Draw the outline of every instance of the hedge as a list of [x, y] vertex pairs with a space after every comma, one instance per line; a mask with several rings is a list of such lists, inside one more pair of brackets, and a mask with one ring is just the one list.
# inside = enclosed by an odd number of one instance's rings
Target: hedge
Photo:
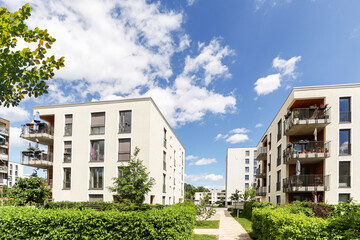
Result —
[[253, 201], [249, 202], [245, 202], [244, 205], [243, 213], [247, 218], [251, 219], [252, 215], [252, 212], [254, 208], [262, 208], [267, 206], [271, 206], [274, 207], [274, 205], [270, 202], [260, 202]]
[[177, 204], [165, 208], [146, 211], [129, 212], [109, 211], [100, 212], [90, 209], [85, 210], [73, 209], [40, 209], [24, 207], [4, 207], [0, 208], [0, 238], [3, 239], [190, 239], [194, 228], [196, 214], [196, 210], [193, 205], [185, 204]]

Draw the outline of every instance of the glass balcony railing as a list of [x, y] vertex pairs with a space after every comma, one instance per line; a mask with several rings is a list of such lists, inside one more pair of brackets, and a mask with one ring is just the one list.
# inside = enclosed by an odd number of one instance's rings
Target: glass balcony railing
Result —
[[327, 191], [330, 189], [329, 186], [329, 175], [317, 174], [312, 174], [308, 175], [305, 175], [291, 176], [287, 178], [283, 179], [283, 191], [286, 192], [296, 192], [323, 191]]
[[0, 166], [0, 173], [8, 173], [8, 167], [4, 166]]
[[260, 187], [256, 189], [256, 196], [265, 196], [266, 194], [266, 187]]
[[6, 137], [9, 133], [9, 129], [5, 127], [0, 127], [0, 134], [6, 135]]
[[266, 167], [261, 167], [257, 169], [256, 172], [256, 177], [259, 178], [265, 178], [266, 176], [267, 170], [266, 172]]
[[257, 150], [257, 154], [256, 159], [259, 160], [266, 160], [267, 158], [267, 147], [265, 146], [261, 146], [263, 147], [259, 147]]
[[330, 142], [318, 141], [299, 141], [299, 142], [288, 144], [286, 149], [283, 152], [284, 159], [284, 163], [291, 163], [291, 160], [305, 158], [309, 159], [314, 158], [326, 158], [330, 157]]

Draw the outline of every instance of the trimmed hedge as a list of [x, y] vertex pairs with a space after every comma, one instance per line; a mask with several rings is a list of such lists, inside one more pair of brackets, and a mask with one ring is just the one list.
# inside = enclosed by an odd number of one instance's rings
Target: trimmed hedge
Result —
[[249, 202], [245, 202], [244, 204], [244, 208], [242, 212], [247, 218], [251, 219], [252, 215], [252, 212], [254, 208], [261, 208], [269, 206], [273, 207], [274, 205], [270, 202], [260, 202], [253, 201]]
[[23, 207], [6, 207], [0, 208], [0, 238], [3, 239], [190, 239], [194, 228], [196, 214], [196, 210], [194, 206], [190, 204], [176, 204], [159, 210], [155, 210], [132, 212], [126, 212], [112, 211], [100, 212], [90, 209], [85, 210], [71, 209], [47, 209], [47, 210]]

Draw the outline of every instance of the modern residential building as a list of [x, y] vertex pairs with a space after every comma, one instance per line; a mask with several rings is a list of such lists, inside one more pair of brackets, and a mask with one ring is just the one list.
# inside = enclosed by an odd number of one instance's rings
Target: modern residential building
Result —
[[360, 175], [356, 175], [356, 169], [360, 169], [360, 147], [360, 118], [360, 111], [358, 107], [360, 103], [360, 84], [347, 84], [341, 85], [302, 87], [294, 87], [261, 139], [257, 147], [257, 158], [259, 171], [257, 185], [257, 200], [272, 202], [276, 204], [283, 204], [297, 200], [309, 200], [333, 204], [353, 198], [358, 201], [360, 200], [360, 190], [357, 186], [360, 182]]
[[9, 156], [9, 135], [10, 123], [7, 119], [0, 118], [0, 188], [5, 185], [6, 186], [8, 185], [7, 178], [8, 180], [8, 176]]
[[245, 189], [254, 186], [256, 182], [257, 164], [255, 157], [257, 154], [257, 147], [247, 147], [243, 148], [227, 148], [226, 165], [226, 206], [234, 204], [230, 199], [231, 195], [237, 190], [244, 194]]
[[10, 188], [18, 182], [18, 178], [23, 178], [24, 176], [23, 165], [22, 165], [19, 163], [11, 162], [10, 160], [9, 164], [8, 173], [8, 187], [10, 187]]
[[209, 202], [210, 204], [214, 204], [219, 201], [225, 201], [226, 195], [226, 193], [221, 191], [212, 191], [210, 192], [195, 192], [194, 198], [194, 202], [195, 204], [199, 204], [202, 199], [206, 196], [209, 195]]
[[151, 98], [141, 98], [137, 99], [130, 99], [44, 106], [34, 107], [34, 113], [39, 116], [40, 121], [36, 120], [23, 126], [22, 138], [47, 146], [47, 151], [42, 151], [40, 146], [31, 147], [23, 153], [22, 164], [47, 170], [47, 177], [52, 186], [52, 198], [56, 201], [82, 201], [102, 199], [106, 201], [113, 201], [113, 193], [108, 190], [108, 186], [113, 186], [113, 178], [122, 174], [121, 168], [127, 165], [137, 146], [140, 150], [139, 157], [156, 182], [151, 191], [146, 197], [145, 202], [153, 204], [171, 204], [182, 202], [184, 198], [184, 169], [185, 149], [164, 117], [154, 102]]

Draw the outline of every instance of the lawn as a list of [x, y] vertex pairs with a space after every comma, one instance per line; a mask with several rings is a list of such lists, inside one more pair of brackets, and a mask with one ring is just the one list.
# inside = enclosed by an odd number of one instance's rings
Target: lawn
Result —
[[251, 219], [246, 218], [244, 215], [240, 214], [239, 213], [239, 218], [236, 217], [236, 212], [230, 214], [244, 227], [244, 228], [251, 237], [254, 238], [253, 234], [252, 223]]
[[219, 220], [208, 220], [204, 221], [196, 221], [195, 226], [195, 228], [202, 229], [218, 229], [219, 227]]
[[194, 234], [193, 233], [192, 240], [217, 240], [217, 236], [213, 235], [200, 235]]

